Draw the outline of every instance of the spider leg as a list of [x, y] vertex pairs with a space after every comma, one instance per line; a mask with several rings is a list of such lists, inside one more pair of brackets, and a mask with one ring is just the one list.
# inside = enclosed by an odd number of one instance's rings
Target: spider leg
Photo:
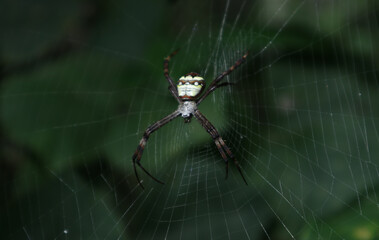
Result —
[[171, 87], [173, 86], [169, 86], [168, 89], [172, 95], [176, 98], [179, 103], [181, 103], [181, 99], [178, 97], [177, 99], [176, 96], [178, 96], [176, 91], [178, 90]]
[[239, 163], [234, 156], [234, 155], [225, 143], [221, 137], [220, 136], [219, 141], [220, 143], [224, 149], [228, 154], [231, 159], [233, 159], [234, 163], [236, 166], [238, 170], [246, 185], [247, 185], [247, 182], [243, 174], [242, 173]]
[[178, 50], [176, 50], [173, 52], [168, 56], [164, 59], [164, 75], [167, 80], [169, 83], [169, 90], [171, 93], [176, 99], [180, 104], [182, 102], [178, 95], [176, 86], [175, 85], [172, 79], [169, 75], [169, 62], [173, 56], [177, 54]]
[[145, 147], [150, 135], [154, 132], [180, 115], [180, 111], [176, 111], [162, 119], [151, 125], [146, 129], [140, 142], [135, 152], [132, 157], [134, 170], [137, 180], [141, 187], [144, 189], [144, 188], [139, 178], [136, 167], [136, 164], [149, 176], [154, 180], [159, 183], [164, 184], [164, 183], [153, 176], [141, 165], [140, 161]]
[[211, 87], [210, 89], [209, 87], [209, 93], [211, 93], [217, 89], [218, 88], [231, 85], [235, 85], [235, 83], [225, 82], [224, 83], [220, 83]]
[[218, 136], [216, 140], [211, 133], [212, 138], [214, 138], [214, 140], [218, 150], [219, 150], [220, 153], [225, 162], [226, 172], [225, 179], [229, 178], [228, 177], [228, 168], [229, 162], [224, 150], [223, 149], [221, 144], [218, 138], [221, 138], [219, 137]]
[[194, 115], [198, 120], [201, 124], [212, 137], [220, 153], [226, 164], [226, 179], [228, 176], [228, 159], [225, 153], [226, 152], [228, 156], [232, 159], [238, 170], [242, 178], [246, 185], [247, 185], [247, 181], [242, 173], [240, 166], [234, 155], [221, 137], [218, 132], [215, 128], [203, 114], [198, 110], [194, 111]]
[[199, 105], [208, 95], [219, 87], [223, 85], [222, 84], [218, 84], [224, 77], [228, 75], [243, 63], [246, 59], [249, 52], [247, 51], [240, 59], [236, 61], [236, 63], [227, 70], [222, 73], [215, 79], [212, 82], [209, 86], [205, 93], [197, 100], [197, 105]]

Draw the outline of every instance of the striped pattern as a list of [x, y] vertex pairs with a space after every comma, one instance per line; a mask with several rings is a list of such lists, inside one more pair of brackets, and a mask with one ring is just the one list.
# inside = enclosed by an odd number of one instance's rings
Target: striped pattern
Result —
[[204, 79], [196, 73], [192, 72], [181, 77], [178, 82], [177, 88], [178, 92], [178, 96], [184, 101], [189, 100], [194, 100], [200, 95], [203, 90], [205, 83]]

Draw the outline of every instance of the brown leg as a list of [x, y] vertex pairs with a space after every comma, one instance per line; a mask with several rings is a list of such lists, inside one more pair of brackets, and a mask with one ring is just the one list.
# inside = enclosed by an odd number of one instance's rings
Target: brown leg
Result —
[[212, 137], [220, 153], [226, 164], [226, 179], [228, 176], [228, 159], [225, 153], [226, 152], [231, 159], [232, 159], [238, 170], [241, 176], [246, 184], [247, 186], [247, 182], [245, 178], [242, 173], [240, 166], [238, 162], [235, 158], [234, 155], [228, 147], [220, 136], [218, 132], [215, 128], [205, 117], [199, 110], [195, 110], [194, 116], [198, 119], [201, 124]]
[[197, 104], [199, 105], [208, 95], [216, 89], [221, 86], [223, 86], [223, 84], [218, 84], [224, 77], [228, 75], [244, 62], [246, 60], [248, 53], [247, 51], [243, 56], [243, 57], [238, 60], [235, 64], [221, 74], [215, 79], [213, 81], [209, 86], [205, 93], [197, 100]]
[[169, 83], [169, 89], [171, 93], [176, 99], [180, 104], [182, 102], [178, 95], [176, 86], [173, 81], [169, 75], [169, 62], [173, 56], [177, 54], [178, 50], [177, 50], [173, 52], [168, 56], [164, 59], [164, 75], [167, 80]]
[[144, 188], [139, 178], [136, 168], [136, 164], [149, 176], [157, 182], [163, 184], [163, 182], [159, 180], [154, 177], [141, 165], [140, 161], [146, 144], [149, 138], [149, 137], [152, 133], [171, 121], [180, 115], [179, 111], [176, 111], [157, 122], [148, 127], [144, 133], [142, 139], [141, 139], [136, 151], [132, 157], [135, 174], [138, 182], [142, 188]]

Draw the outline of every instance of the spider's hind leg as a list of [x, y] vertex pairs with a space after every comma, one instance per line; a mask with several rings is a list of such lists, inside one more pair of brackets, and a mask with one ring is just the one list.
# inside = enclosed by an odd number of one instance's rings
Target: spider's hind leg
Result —
[[230, 85], [229, 83], [223, 84], [225, 83], [219, 83], [224, 77], [228, 75], [232, 72], [244, 62], [245, 62], [246, 59], [249, 53], [248, 50], [240, 59], [236, 61], [236, 63], [227, 70], [222, 73], [212, 81], [205, 93], [197, 100], [197, 104], [199, 105], [208, 95], [219, 87]]

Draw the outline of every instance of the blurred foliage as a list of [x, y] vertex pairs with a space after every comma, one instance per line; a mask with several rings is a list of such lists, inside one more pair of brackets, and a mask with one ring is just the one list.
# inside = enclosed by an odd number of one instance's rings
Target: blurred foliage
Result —
[[[1, 48], [0, 53], [0, 213], [0, 229], [6, 239], [163, 239], [167, 236], [172, 239], [292, 239], [379, 239], [378, 192], [379, 120], [378, 69], [379, 53], [375, 43], [379, 35], [378, 20], [379, 5], [372, 1], [241, 1], [89, 1], [5, 0], [0, 3]], [[137, 184], [131, 162], [131, 157], [145, 128], [175, 110], [178, 105], [167, 91], [167, 84], [162, 73], [162, 59], [179, 46], [181, 50], [170, 65], [171, 76], [176, 79], [186, 72], [197, 71], [206, 77], [207, 83], [239, 58], [246, 49], [250, 49], [250, 59], [225, 80], [237, 84], [218, 90], [198, 107], [216, 127], [239, 159], [249, 183], [245, 187], [234, 166], [230, 163], [230, 178], [224, 182], [224, 164], [209, 136], [193, 118], [192, 124], [184, 124], [182, 119], [177, 119], [151, 136], [142, 160], [144, 166], [166, 183], [162, 187], [141, 173], [146, 190], [142, 191]]]

